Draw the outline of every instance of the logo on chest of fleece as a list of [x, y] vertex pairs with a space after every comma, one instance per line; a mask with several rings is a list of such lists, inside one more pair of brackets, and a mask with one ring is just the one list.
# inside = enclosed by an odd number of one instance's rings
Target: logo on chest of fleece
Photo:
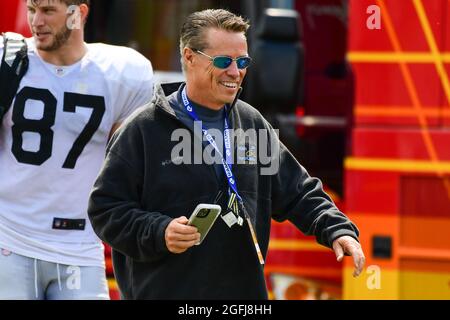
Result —
[[241, 129], [230, 129], [225, 136], [222, 131], [215, 129], [208, 130], [207, 132], [202, 131], [202, 126], [196, 122], [194, 125], [194, 132], [187, 129], [181, 128], [174, 131], [171, 136], [171, 142], [178, 142], [172, 147], [170, 159], [162, 162], [162, 166], [165, 167], [171, 164], [178, 165], [183, 164], [188, 165], [193, 164], [222, 165], [225, 161], [230, 165], [260, 165], [260, 175], [273, 175], [277, 173], [279, 168], [279, 153], [280, 149], [278, 135], [278, 131], [273, 129], [269, 130], [263, 129], [249, 129], [245, 131]]

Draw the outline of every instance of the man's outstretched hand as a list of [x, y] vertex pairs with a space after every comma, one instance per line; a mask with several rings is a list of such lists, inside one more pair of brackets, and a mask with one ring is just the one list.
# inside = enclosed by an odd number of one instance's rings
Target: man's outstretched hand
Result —
[[333, 241], [332, 246], [337, 258], [337, 261], [341, 262], [343, 259], [345, 253], [346, 253], [353, 257], [353, 261], [354, 263], [355, 269], [352, 276], [356, 277], [360, 275], [363, 269], [365, 262], [365, 257], [360, 244], [355, 239], [350, 236], [342, 236]]

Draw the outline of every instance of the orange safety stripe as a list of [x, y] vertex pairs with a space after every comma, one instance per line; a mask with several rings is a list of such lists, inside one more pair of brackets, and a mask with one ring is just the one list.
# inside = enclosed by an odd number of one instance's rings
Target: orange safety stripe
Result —
[[284, 250], [301, 251], [305, 250], [312, 251], [329, 251], [331, 250], [320, 245], [315, 242], [311, 241], [292, 240], [282, 239], [277, 239], [271, 238], [269, 245], [269, 250]]
[[395, 63], [393, 64], [402, 63], [415, 63], [413, 64], [426, 63], [424, 64], [434, 63], [437, 58], [444, 63], [450, 63], [450, 53], [447, 52], [443, 53], [438, 53], [434, 55], [427, 52], [393, 52], [371, 51], [366, 52], [356, 51], [350, 51], [347, 56], [352, 63]]
[[318, 276], [326, 278], [340, 278], [342, 275], [342, 270], [340, 269], [322, 267], [320, 268], [308, 268], [300, 266], [296, 267], [288, 267], [281, 265], [265, 265], [265, 274], [275, 273], [279, 273], [296, 275], [303, 276]]
[[410, 172], [419, 173], [433, 173], [450, 174], [450, 162], [446, 161], [438, 161], [434, 162], [432, 161], [410, 160], [389, 159], [379, 158], [363, 158], [349, 157], [345, 159], [345, 168], [348, 170], [357, 170], [380, 171]]
[[[417, 113], [412, 106], [387, 106], [365, 105], [358, 105], [355, 109], [355, 116], [366, 116], [389, 117], [417, 117]], [[423, 109], [422, 114], [427, 117], [441, 117], [450, 118], [450, 109], [446, 109], [444, 110], [438, 107], [434, 107], [430, 106]]]

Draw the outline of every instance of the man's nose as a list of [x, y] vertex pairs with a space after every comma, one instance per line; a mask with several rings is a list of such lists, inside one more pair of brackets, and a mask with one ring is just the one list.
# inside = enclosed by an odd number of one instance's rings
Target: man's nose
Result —
[[240, 71], [237, 65], [237, 62], [235, 61], [234, 60], [228, 68], [227, 67], [227, 71], [226, 69], [227, 75], [234, 77], [234, 78], [239, 77], [240, 73]]
[[34, 27], [38, 27], [44, 25], [44, 19], [43, 14], [39, 13], [40, 12], [35, 12], [32, 17], [32, 26]]

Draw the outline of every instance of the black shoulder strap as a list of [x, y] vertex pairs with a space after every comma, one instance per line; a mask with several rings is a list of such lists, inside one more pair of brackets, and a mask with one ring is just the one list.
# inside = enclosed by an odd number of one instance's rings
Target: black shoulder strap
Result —
[[4, 48], [3, 56], [1, 61], [0, 70], [0, 124], [4, 114], [6, 114], [10, 107], [19, 87], [21, 80], [27, 71], [29, 63], [27, 52], [28, 48], [24, 37], [16, 33], [8, 32], [3, 34]]

